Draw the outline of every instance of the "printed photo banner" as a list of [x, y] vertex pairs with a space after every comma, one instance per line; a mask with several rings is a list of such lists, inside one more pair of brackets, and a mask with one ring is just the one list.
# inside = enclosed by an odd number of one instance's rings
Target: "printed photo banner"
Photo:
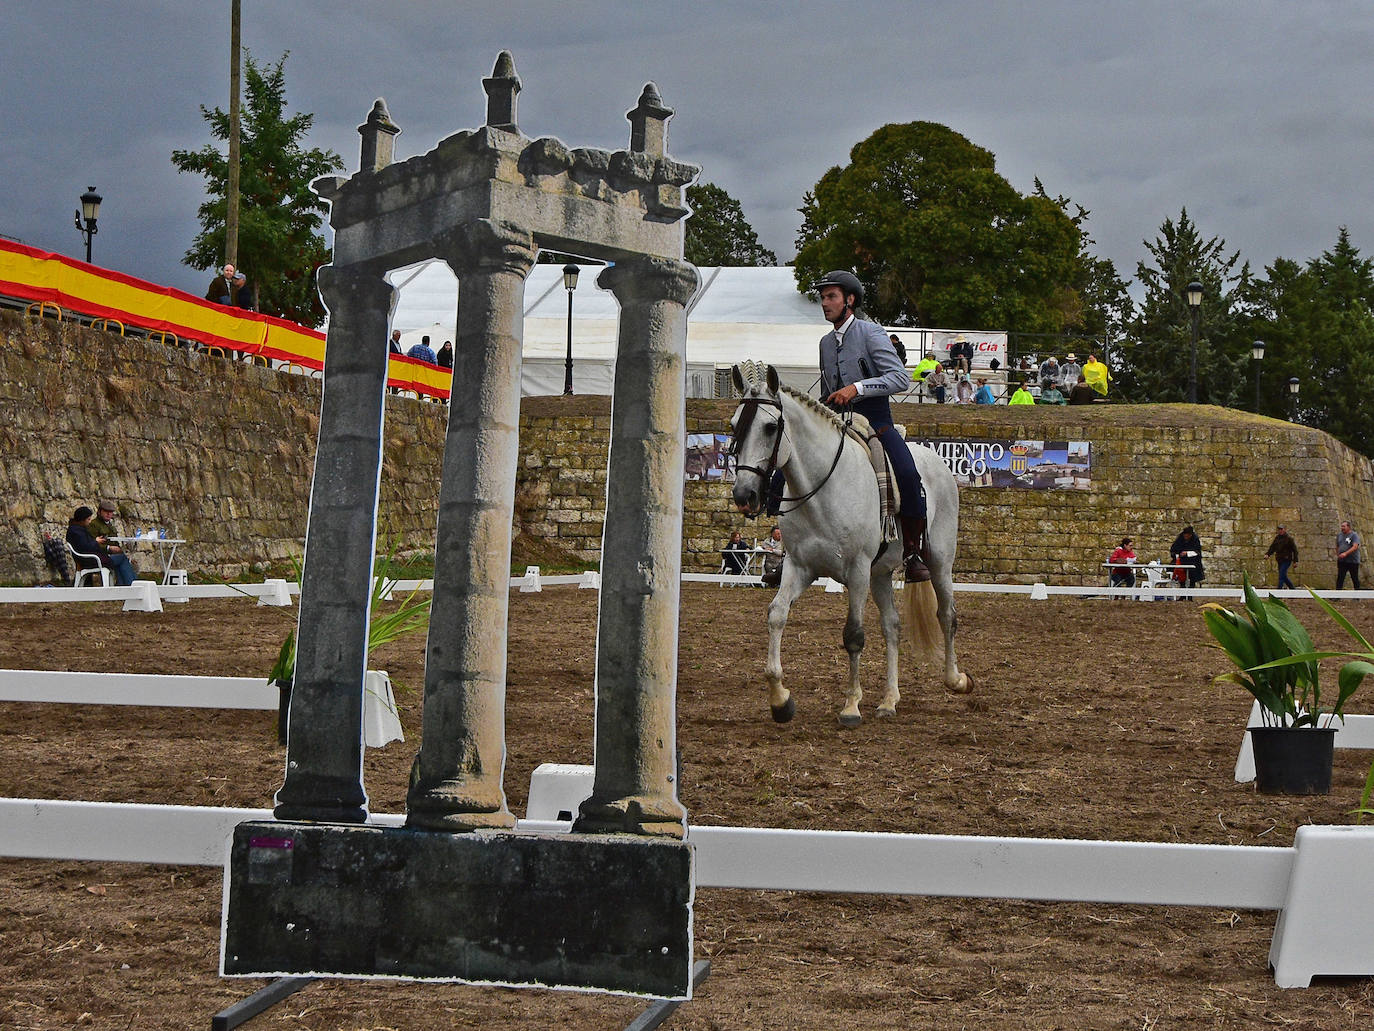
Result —
[[703, 481], [734, 482], [734, 469], [727, 459], [731, 435], [723, 433], [692, 433], [687, 435], [686, 444], [685, 477], [686, 481]]
[[1087, 441], [1019, 440], [926, 438], [907, 442], [909, 447], [925, 446], [937, 452], [962, 487], [993, 487], [1047, 490], [1086, 490], [1090, 488], [1091, 448]]

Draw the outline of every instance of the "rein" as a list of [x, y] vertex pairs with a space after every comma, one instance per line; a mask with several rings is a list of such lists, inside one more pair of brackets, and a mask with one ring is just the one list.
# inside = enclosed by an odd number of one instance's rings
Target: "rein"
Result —
[[[736, 470], [750, 471], [760, 476], [764, 485], [765, 501], [763, 508], [767, 510], [767, 499], [773, 477], [777, 470], [777, 458], [785, 427], [785, 420], [781, 403], [770, 398], [743, 398], [739, 405], [745, 410], [735, 432], [733, 452], [738, 454], [738, 445], [752, 428], [752, 424], [760, 406], [769, 405], [778, 409], [778, 431], [766, 467], [739, 464], [736, 460]], [[791, 502], [792, 508], [779, 511], [778, 515], [794, 511], [817, 494], [826, 484], [837, 468], [845, 443], [845, 433], [842, 429], [839, 434], [839, 443], [830, 467], [819, 483], [804, 495], [793, 497], [782, 496], [778, 498], [779, 504]]]

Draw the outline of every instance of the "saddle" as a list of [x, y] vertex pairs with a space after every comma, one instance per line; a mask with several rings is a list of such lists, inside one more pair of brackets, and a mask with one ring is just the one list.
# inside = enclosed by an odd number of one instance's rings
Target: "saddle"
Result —
[[844, 431], [866, 449], [874, 472], [880, 500], [880, 522], [883, 543], [902, 539], [898, 516], [901, 505], [900, 492], [888, 456], [877, 434], [863, 415], [852, 414]]

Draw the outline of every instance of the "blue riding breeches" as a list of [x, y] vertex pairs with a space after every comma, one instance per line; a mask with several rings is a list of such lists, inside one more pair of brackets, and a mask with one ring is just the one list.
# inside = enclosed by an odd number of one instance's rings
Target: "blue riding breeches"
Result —
[[891, 463], [901, 495], [901, 506], [899, 514], [904, 517], [926, 518], [925, 498], [914, 460], [905, 441], [896, 430], [892, 420], [887, 397], [860, 397], [851, 406], [854, 411], [865, 416], [877, 433]]

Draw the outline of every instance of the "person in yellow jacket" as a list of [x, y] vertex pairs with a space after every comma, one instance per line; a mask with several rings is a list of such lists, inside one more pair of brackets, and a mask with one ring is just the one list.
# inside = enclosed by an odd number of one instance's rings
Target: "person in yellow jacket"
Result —
[[1107, 366], [1096, 359], [1095, 355], [1090, 354], [1087, 361], [1082, 370], [1088, 384], [1099, 394], [1105, 396], [1108, 391], [1108, 384], [1111, 377]]
[[1008, 403], [1011, 405], [1031, 405], [1035, 404], [1035, 398], [1028, 390], [1025, 382], [1020, 382]]

